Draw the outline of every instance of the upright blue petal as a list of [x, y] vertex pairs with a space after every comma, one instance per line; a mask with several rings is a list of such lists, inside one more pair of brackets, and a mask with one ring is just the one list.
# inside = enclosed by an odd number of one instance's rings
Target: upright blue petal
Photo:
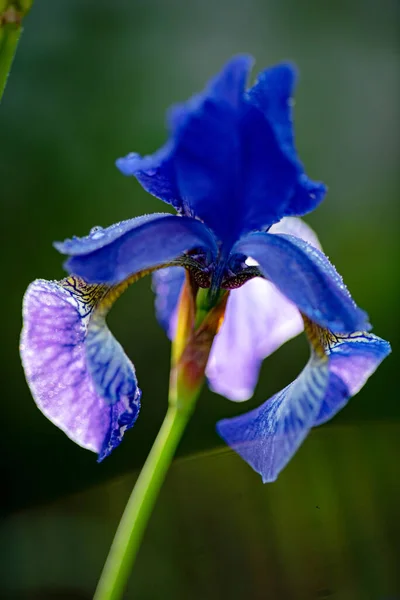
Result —
[[239, 234], [243, 212], [239, 208], [242, 200], [239, 196], [240, 192], [242, 167], [241, 160], [242, 141], [240, 128], [245, 82], [251, 61], [248, 57], [237, 57], [229, 62], [218, 76], [214, 78], [203, 94], [188, 103], [185, 117], [175, 118], [175, 123], [180, 123], [175, 128], [175, 144], [174, 162], [178, 185], [183, 200], [186, 214], [197, 215], [214, 231], [219, 238], [227, 243]]
[[245, 232], [264, 229], [280, 220], [284, 215], [298, 178], [298, 172], [296, 166], [285, 155], [276, 136], [272, 125], [259, 110], [248, 102], [243, 106], [241, 125], [241, 178], [236, 185], [236, 202], [233, 206], [236, 215], [240, 215], [240, 227], [237, 232], [236, 239]]
[[[172, 131], [172, 138], [163, 148], [151, 156], [141, 157], [132, 153], [116, 162], [123, 174], [135, 176], [147, 191], [165, 201], [170, 203], [180, 212], [186, 215], [200, 217], [221, 239], [227, 234], [230, 224], [224, 224], [228, 203], [233, 197], [240, 167], [240, 147], [239, 130], [240, 108], [242, 103], [246, 79], [253, 59], [246, 56], [238, 56], [230, 61], [220, 73], [212, 79], [202, 94], [196, 95], [186, 103], [175, 106], [169, 113], [169, 119]], [[228, 219], [236, 215], [231, 214]]]
[[84, 238], [75, 238], [55, 245], [60, 252], [71, 256], [65, 265], [68, 270], [89, 282], [99, 282], [111, 284], [119, 283], [135, 273], [160, 266], [179, 257], [186, 251], [196, 248], [202, 249], [213, 261], [217, 252], [216, 239], [203, 223], [194, 219], [167, 214], [158, 214], [125, 221], [103, 230], [97, 228]]
[[233, 448], [255, 471], [261, 474], [264, 483], [274, 481], [295, 453], [307, 435], [319, 413], [329, 380], [329, 368], [327, 359], [313, 354], [307, 366], [295, 381], [258, 408], [238, 417], [222, 420], [217, 425], [217, 431], [227, 444]]
[[171, 154], [173, 147], [172, 143], [168, 142], [156, 152], [152, 155], [143, 157], [133, 151], [126, 156], [117, 160], [116, 165], [123, 174], [127, 176], [135, 176], [145, 190], [154, 196], [173, 206], [178, 212], [183, 213], [183, 204], [176, 180], [173, 161]]
[[251, 103], [257, 107], [271, 125], [282, 150], [290, 161], [296, 171], [295, 185], [291, 191], [284, 214], [288, 216], [293, 215], [303, 215], [315, 209], [325, 196], [326, 188], [321, 182], [314, 182], [307, 177], [302, 164], [297, 155], [294, 142], [293, 117], [293, 94], [297, 77], [295, 66], [283, 63], [265, 70], [259, 74], [255, 85], [249, 90], [248, 95]]
[[337, 333], [343, 333], [370, 329], [366, 313], [357, 307], [336, 270], [323, 253], [303, 240], [291, 235], [262, 233], [252, 233], [245, 237], [236, 244], [233, 251], [251, 257], [257, 261], [264, 276], [275, 284], [282, 293], [313, 321]]
[[294, 149], [290, 105], [294, 76], [292, 68], [285, 65], [263, 72], [256, 85], [247, 93], [244, 88], [252, 60], [245, 56], [238, 56], [230, 61], [218, 75], [214, 77], [202, 93], [195, 96], [186, 103], [175, 106], [169, 113], [171, 136], [167, 144], [151, 156], [141, 157], [134, 152], [116, 162], [123, 174], [135, 176], [147, 191], [173, 205], [181, 214], [198, 217], [208, 225], [225, 246], [225, 252], [245, 232], [265, 229], [286, 215], [303, 214], [316, 206], [325, 193], [325, 187], [308, 179]]

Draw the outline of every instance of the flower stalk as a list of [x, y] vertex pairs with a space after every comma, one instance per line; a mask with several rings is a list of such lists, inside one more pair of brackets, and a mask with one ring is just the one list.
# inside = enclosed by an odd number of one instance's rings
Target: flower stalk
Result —
[[[123, 593], [142, 540], [144, 532], [164, 480], [186, 426], [193, 411], [204, 380], [205, 369], [213, 340], [218, 330], [224, 315], [228, 293], [223, 294], [219, 303], [206, 314], [203, 312], [200, 319], [197, 314], [195, 298], [197, 291], [188, 274], [180, 299], [177, 334], [172, 346], [172, 359], [168, 409], [165, 418], [148, 457], [131, 494], [116, 533], [93, 600], [119, 600]], [[199, 326], [195, 328], [195, 322], [200, 322]]]
[[0, 0], [0, 103], [2, 98], [19, 40], [22, 30], [22, 20], [29, 10], [32, 4], [32, 0], [23, 0], [19, 2], [10, 2], [6, 0]]

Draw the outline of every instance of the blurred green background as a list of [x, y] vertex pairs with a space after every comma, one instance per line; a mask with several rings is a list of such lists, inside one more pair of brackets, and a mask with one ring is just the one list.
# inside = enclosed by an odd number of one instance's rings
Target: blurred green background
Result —
[[114, 166], [114, 160], [132, 150], [149, 154], [165, 141], [164, 118], [166, 107], [197, 92], [233, 53], [248, 52], [256, 56], [256, 71], [285, 58], [296, 62], [302, 74], [296, 97], [297, 146], [310, 176], [328, 183], [329, 194], [324, 204], [306, 220], [317, 230], [326, 252], [341, 273], [358, 303], [369, 312], [376, 334], [391, 340], [394, 352], [358, 396], [330, 423], [313, 432], [276, 484], [266, 485], [237, 457], [223, 448], [215, 432], [215, 420], [256, 406], [294, 379], [307, 358], [307, 345], [302, 337], [287, 344], [265, 362], [254, 398], [244, 407], [204, 390], [178, 454], [192, 458], [179, 460], [171, 471], [152, 520], [126, 598], [147, 599], [303, 599], [393, 600], [400, 597], [400, 586], [396, 566], [400, 557], [399, 490], [400, 411], [396, 351], [399, 344], [399, 143], [400, 69], [398, 32], [400, 5], [394, 0], [325, 3], [270, 0], [158, 0], [61, 1], [37, 0], [29, 14], [0, 111], [1, 256], [3, 268], [1, 370], [2, 391], [1, 430], [2, 507], [1, 542], [6, 558], [0, 561], [1, 599], [90, 598], [137, 468], [143, 463], [166, 410], [170, 345], [155, 319], [150, 279], [142, 280], [126, 293], [109, 316], [111, 328], [135, 363], [144, 399], [139, 421], [118, 450], [99, 466], [94, 455], [74, 445], [36, 409], [24, 379], [18, 354], [22, 296], [29, 282], [37, 277], [56, 279], [63, 277], [62, 259], [51, 246], [53, 240], [87, 233], [90, 227], [169, 208], [145, 193], [133, 179], [123, 177]]

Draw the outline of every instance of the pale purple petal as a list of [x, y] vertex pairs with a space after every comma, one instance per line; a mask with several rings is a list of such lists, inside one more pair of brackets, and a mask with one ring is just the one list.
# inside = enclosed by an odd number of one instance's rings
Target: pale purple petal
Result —
[[322, 248], [316, 233], [314, 231], [305, 221], [297, 217], [286, 217], [277, 223], [271, 226], [268, 233], [284, 234], [288, 234], [302, 239], [322, 251]]
[[264, 276], [275, 284], [285, 296], [298, 306], [299, 310], [316, 323], [335, 332], [346, 333], [358, 330], [367, 330], [371, 328], [366, 313], [358, 308], [344, 284], [341, 277], [325, 255], [312, 245], [297, 237], [287, 234], [273, 234], [261, 232], [255, 232], [244, 237], [236, 244], [232, 252], [250, 257], [257, 261]]
[[258, 379], [259, 371], [263, 359], [288, 340], [297, 335], [303, 330], [303, 321], [297, 308], [291, 303], [269, 282], [261, 278], [254, 278], [239, 288], [231, 291], [223, 324], [214, 341], [206, 371], [210, 386], [212, 390], [234, 401], [244, 401], [252, 396]]
[[[100, 461], [121, 441], [124, 431], [135, 423], [140, 404], [140, 391], [137, 387], [133, 369], [121, 364], [121, 354], [117, 365], [115, 360], [107, 361], [107, 345], [111, 349], [108, 329], [104, 334], [107, 340], [105, 350], [95, 366], [101, 365], [95, 384], [93, 377], [94, 362], [90, 364], [96, 355], [93, 351], [93, 338], [91, 346], [92, 358], [88, 357], [86, 340], [93, 308], [104, 291], [103, 286], [92, 286], [85, 288], [86, 295], [82, 297], [77, 279], [70, 278], [61, 282], [38, 280], [32, 283], [25, 294], [23, 310], [24, 326], [21, 337], [21, 356], [27, 380], [36, 403], [42, 412], [74, 441], [83, 447], [98, 453]], [[106, 401], [106, 395], [115, 396], [116, 384], [122, 391], [118, 400]], [[102, 372], [105, 376], [103, 394], [99, 393]]]
[[[257, 382], [262, 361], [287, 341], [302, 332], [304, 328], [303, 320], [296, 306], [286, 299], [272, 283], [261, 278], [255, 278], [237, 289], [231, 291], [224, 322], [220, 331], [214, 341], [206, 373], [212, 390], [234, 401], [244, 401], [252, 396]], [[320, 249], [320, 245], [317, 235], [304, 221], [295, 217], [287, 217], [271, 227], [269, 233], [287, 233], [301, 238]], [[248, 260], [249, 264], [258, 264], [254, 261]]]

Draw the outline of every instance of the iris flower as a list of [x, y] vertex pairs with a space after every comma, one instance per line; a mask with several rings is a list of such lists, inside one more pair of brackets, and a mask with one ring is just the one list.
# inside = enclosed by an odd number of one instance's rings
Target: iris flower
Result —
[[220, 313], [205, 372], [211, 389], [236, 402], [252, 397], [262, 360], [285, 342], [305, 329], [310, 343], [310, 359], [298, 378], [255, 410], [217, 423], [218, 434], [262, 476], [263, 481], [274, 481], [312, 428], [332, 418], [363, 385], [390, 350], [390, 344], [369, 332], [368, 316], [355, 303], [338, 273], [322, 251], [315, 233], [298, 217], [313, 211], [325, 197], [325, 186], [308, 178], [295, 150], [292, 120], [293, 95], [296, 73], [290, 64], [280, 64], [261, 72], [253, 88], [245, 89], [252, 60], [247, 55], [233, 58], [204, 90], [185, 103], [173, 107], [168, 114], [169, 140], [150, 157], [132, 153], [116, 162], [122, 174], [135, 177], [145, 190], [173, 207], [177, 214], [159, 213], [126, 220], [105, 229], [94, 227], [87, 237], [69, 239], [54, 246], [68, 257], [65, 266], [70, 275], [61, 281], [36, 280], [27, 290], [24, 301], [21, 352], [27, 379], [37, 405], [46, 416], [78, 444], [97, 453], [100, 461], [119, 444], [126, 430], [133, 426], [138, 415], [141, 395], [134, 367], [106, 325], [106, 314], [117, 297], [138, 278], [153, 272], [157, 317], [172, 340], [177, 336], [180, 300], [188, 280], [194, 295], [203, 293], [205, 311], [211, 312], [224, 294], [226, 302]]

